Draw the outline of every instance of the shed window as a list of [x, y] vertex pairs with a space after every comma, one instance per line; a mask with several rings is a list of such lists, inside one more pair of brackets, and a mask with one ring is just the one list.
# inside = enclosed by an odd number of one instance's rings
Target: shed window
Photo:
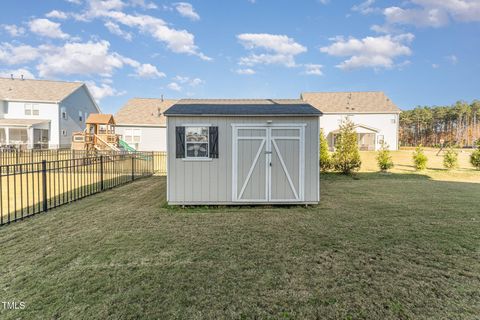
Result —
[[186, 151], [186, 158], [209, 158], [209, 127], [185, 127]]

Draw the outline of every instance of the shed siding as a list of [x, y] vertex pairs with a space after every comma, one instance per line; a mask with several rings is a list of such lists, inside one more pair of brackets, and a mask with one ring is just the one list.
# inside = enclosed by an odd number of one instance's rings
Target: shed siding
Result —
[[[169, 203], [176, 204], [232, 204], [232, 148], [232, 124], [266, 124], [266, 120], [272, 120], [274, 124], [297, 123], [305, 123], [305, 187], [304, 191], [305, 202], [312, 203], [319, 201], [319, 190], [318, 175], [319, 169], [318, 156], [319, 152], [318, 148], [319, 120], [315, 117], [187, 117], [169, 116], [167, 120], [168, 141], [167, 145], [168, 159], [168, 197]], [[202, 125], [217, 126], [219, 131], [219, 158], [205, 161], [195, 161], [175, 158], [175, 126], [186, 126], [190, 125]], [[244, 155], [251, 158], [251, 155]], [[249, 169], [244, 167], [244, 171]]]

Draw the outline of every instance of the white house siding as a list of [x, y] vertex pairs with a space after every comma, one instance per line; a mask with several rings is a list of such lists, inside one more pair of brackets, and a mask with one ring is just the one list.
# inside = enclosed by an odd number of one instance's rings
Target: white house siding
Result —
[[398, 137], [399, 113], [361, 113], [352, 114], [340, 113], [325, 113], [322, 117], [320, 126], [324, 131], [324, 133], [328, 140], [330, 147], [332, 143], [332, 131], [338, 130], [340, 122], [348, 116], [352, 122], [358, 125], [364, 125], [378, 130], [376, 137], [376, 150], [381, 146], [378, 143], [378, 135], [384, 135], [384, 140], [388, 145], [391, 150], [398, 150]]
[[[314, 117], [256, 117], [252, 116], [244, 117], [177, 117], [171, 116], [167, 118], [168, 141], [167, 145], [168, 163], [168, 188], [167, 197], [170, 204], [238, 204], [232, 201], [232, 124], [266, 124], [266, 120], [272, 120], [274, 124], [291, 123], [305, 123], [305, 168], [304, 195], [305, 203], [317, 203], [319, 199], [319, 163], [318, 158], [319, 150], [318, 139], [319, 131], [318, 118]], [[218, 126], [219, 150], [219, 158], [205, 161], [176, 159], [175, 126], [195, 125], [194, 124], [213, 126]]]
[[[59, 144], [60, 144], [59, 140], [58, 111], [58, 104], [52, 103], [21, 102], [8, 101], [6, 104], [5, 112], [3, 115], [3, 119], [30, 119], [49, 120], [50, 124], [49, 131], [50, 137], [49, 148], [58, 148]], [[39, 115], [25, 115], [25, 104], [38, 104], [39, 108]]]
[[[58, 118], [60, 122], [57, 132], [59, 136], [59, 141], [60, 147], [64, 147], [69, 148], [71, 144], [72, 132], [83, 131], [86, 127], [85, 123], [86, 117], [90, 114], [99, 112], [87, 91], [86, 86], [82, 86], [62, 101], [58, 113]], [[67, 115], [67, 119], [63, 119], [61, 112], [62, 108], [65, 108]], [[79, 111], [82, 111], [82, 122], [79, 118]], [[64, 128], [67, 132], [66, 136], [61, 135]]]
[[122, 135], [122, 140], [125, 134], [125, 129], [135, 129], [140, 130], [141, 136], [137, 151], [167, 151], [166, 142], [166, 127], [148, 126], [132, 126], [116, 125], [115, 130], [116, 134]]

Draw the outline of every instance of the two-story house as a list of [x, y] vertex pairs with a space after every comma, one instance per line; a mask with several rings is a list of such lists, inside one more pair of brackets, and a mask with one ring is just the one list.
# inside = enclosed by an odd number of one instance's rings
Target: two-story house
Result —
[[13, 147], [23, 149], [46, 148], [53, 149], [70, 147], [72, 132], [85, 130], [85, 121], [89, 114], [101, 112], [85, 83], [42, 80], [33, 80], [12, 78], [0, 78], [0, 147]]

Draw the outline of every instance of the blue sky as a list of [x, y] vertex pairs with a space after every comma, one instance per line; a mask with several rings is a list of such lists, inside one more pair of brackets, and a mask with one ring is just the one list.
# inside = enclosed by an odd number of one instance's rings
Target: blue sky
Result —
[[199, 98], [297, 98], [302, 91], [384, 91], [404, 110], [418, 105], [451, 104], [458, 100], [470, 101], [480, 97], [480, 82], [478, 76], [480, 69], [480, 0], [407, 0], [403, 1], [359, 0], [193, 0], [186, 2], [151, 0], [45, 0], [2, 1], [0, 16], [0, 74], [4, 76], [24, 74], [27, 78], [85, 81], [99, 101], [103, 112], [114, 112], [132, 97]]

